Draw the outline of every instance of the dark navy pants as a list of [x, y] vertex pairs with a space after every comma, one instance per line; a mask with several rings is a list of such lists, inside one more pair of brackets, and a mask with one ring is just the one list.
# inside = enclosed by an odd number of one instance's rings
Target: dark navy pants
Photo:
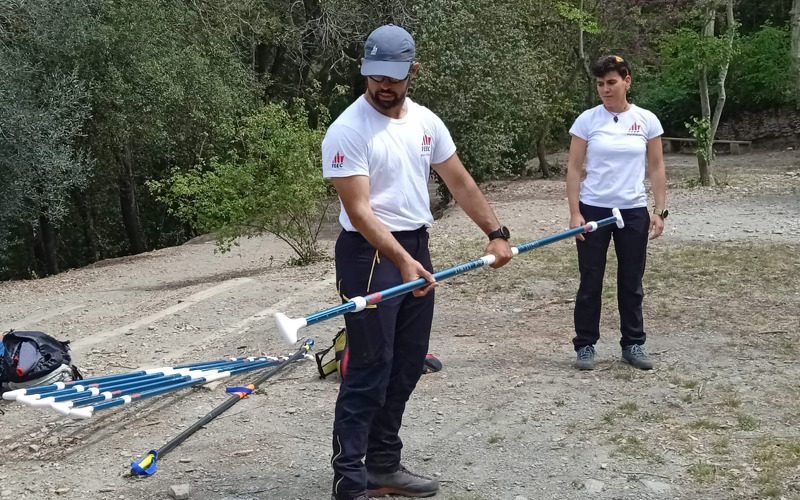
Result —
[[[645, 343], [646, 337], [644, 330], [642, 312], [643, 293], [642, 280], [645, 268], [650, 218], [647, 207], [620, 210], [625, 226], [620, 229], [613, 224], [598, 228], [593, 232], [584, 234], [585, 241], [577, 240], [577, 247], [580, 276], [580, 284], [575, 303], [574, 320], [576, 335], [573, 341], [576, 351], [583, 346], [596, 344], [600, 336], [601, 298], [608, 248], [612, 237], [618, 265], [617, 278], [617, 299], [620, 318], [621, 346]], [[612, 216], [612, 209], [580, 204], [580, 211], [585, 221], [595, 221]]]
[[[366, 491], [366, 469], [376, 472], [393, 472], [399, 468], [402, 444], [398, 435], [406, 403], [420, 378], [428, 347], [434, 307], [434, 290], [423, 297], [415, 297], [410, 293], [380, 302], [361, 311], [345, 315], [348, 343], [347, 360], [335, 409], [332, 465], [334, 473], [333, 493], [339, 498], [349, 499]], [[337, 241], [335, 251], [337, 285], [343, 301], [402, 284], [400, 271], [388, 258], [380, 254], [359, 233], [342, 231]], [[398, 242], [427, 269], [432, 272], [426, 228], [420, 230], [393, 233]]]

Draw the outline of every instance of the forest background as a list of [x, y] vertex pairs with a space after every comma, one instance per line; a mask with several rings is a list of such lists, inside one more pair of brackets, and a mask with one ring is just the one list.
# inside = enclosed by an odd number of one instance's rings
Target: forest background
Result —
[[464, 164], [478, 181], [519, 176], [556, 176], [565, 166], [547, 164], [545, 153], [568, 145], [568, 126], [582, 110], [599, 103], [587, 65], [600, 54], [613, 53], [632, 61], [634, 81], [629, 100], [658, 114], [668, 135], [695, 138], [699, 185], [714, 185], [712, 140], [722, 125], [772, 116], [789, 116], [795, 128], [769, 134], [728, 126], [728, 139], [754, 140], [765, 147], [798, 143], [800, 132], [800, 0], [402, 0], [391, 2], [360, 0], [56, 0], [8, 0], [0, 3], [0, 279], [38, 278], [101, 260], [180, 244], [200, 234], [212, 232], [223, 250], [242, 236], [270, 232], [292, 245], [298, 264], [319, 258], [316, 240], [333, 193], [321, 177], [320, 143], [327, 125], [365, 89], [358, 65], [367, 34], [388, 21], [405, 27], [415, 36], [421, 71], [412, 82], [411, 96], [441, 116], [452, 132]]

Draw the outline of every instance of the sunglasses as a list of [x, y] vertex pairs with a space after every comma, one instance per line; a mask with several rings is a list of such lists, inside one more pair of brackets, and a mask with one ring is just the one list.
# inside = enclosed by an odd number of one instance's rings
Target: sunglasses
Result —
[[398, 79], [386, 76], [376, 75], [372, 75], [368, 77], [377, 83], [381, 83], [385, 80], [388, 80], [390, 83], [395, 84], [407, 80], [410, 75], [410, 71], [404, 78]]

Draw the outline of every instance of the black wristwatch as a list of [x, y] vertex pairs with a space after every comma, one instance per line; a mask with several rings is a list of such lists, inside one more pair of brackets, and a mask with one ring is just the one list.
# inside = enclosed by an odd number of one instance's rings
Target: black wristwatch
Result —
[[500, 228], [488, 234], [489, 241], [496, 239], [501, 238], [508, 241], [510, 237], [510, 233], [507, 227], [501, 226]]
[[654, 208], [653, 210], [653, 214], [661, 216], [662, 220], [667, 218], [669, 213], [667, 209], [662, 209], [664, 210]]

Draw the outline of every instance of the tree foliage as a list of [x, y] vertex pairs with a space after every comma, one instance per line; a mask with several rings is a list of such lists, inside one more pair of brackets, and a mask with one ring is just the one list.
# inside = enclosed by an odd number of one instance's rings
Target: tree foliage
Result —
[[[105, 0], [7, 0], [0, 3], [0, 278], [42, 276], [102, 259], [178, 244], [212, 227], [223, 238], [254, 227], [283, 235], [303, 254], [313, 255], [314, 223], [307, 223], [304, 236], [265, 212], [291, 213], [279, 196], [292, 182], [275, 169], [271, 155], [282, 155], [282, 144], [294, 144], [302, 150], [281, 160], [297, 166], [312, 161], [304, 146], [324, 131], [328, 110], [334, 118], [365, 89], [358, 67], [365, 38], [375, 27], [392, 21], [415, 34], [422, 71], [412, 85], [412, 97], [436, 111], [449, 126], [464, 162], [478, 180], [532, 172], [528, 160], [537, 155], [546, 176], [546, 148], [565, 144], [569, 122], [597, 95], [585, 67], [599, 53], [616, 52], [633, 63], [632, 100], [658, 114], [669, 133], [686, 133], [684, 126], [702, 113], [697, 105], [704, 93], [697, 83], [698, 70], [707, 72], [710, 99], [719, 99], [719, 55], [724, 53], [722, 11], [717, 8], [715, 37], [701, 37], [706, 23], [702, 14], [718, 0], [429, 0], [382, 2], [359, 0], [218, 0], [117, 2]], [[733, 47], [724, 113], [729, 117], [766, 108], [798, 106], [800, 27], [797, 0], [737, 0], [735, 7], [742, 26]], [[176, 194], [182, 182], [204, 196], [203, 212], [166, 204], [196, 199]], [[236, 201], [230, 197], [257, 178], [263, 203], [257, 208], [253, 196]], [[317, 177], [300, 177], [310, 185], [290, 199], [308, 201], [321, 192]], [[259, 217], [245, 222], [245, 210], [261, 210]], [[310, 204], [290, 208], [311, 215]], [[303, 99], [305, 114], [296, 106], [296, 98]], [[286, 122], [286, 132], [273, 128]], [[148, 186], [162, 186], [156, 194]]]
[[271, 233], [288, 243], [297, 254], [297, 262], [302, 264], [312, 262], [321, 256], [316, 240], [327, 207], [320, 207], [320, 201], [327, 192], [328, 184], [322, 179], [320, 150], [324, 129], [310, 129], [307, 124], [308, 118], [302, 102], [296, 101], [291, 114], [280, 104], [269, 104], [244, 121], [234, 134], [235, 140], [234, 150], [223, 157], [212, 157], [207, 162], [184, 172], [178, 171], [162, 183], [153, 182], [151, 187], [163, 193], [162, 199], [169, 204], [173, 213], [202, 232], [213, 232], [221, 249], [226, 251], [237, 238]]
[[530, 144], [549, 122], [559, 123], [571, 107], [566, 96], [570, 72], [564, 64], [571, 59], [570, 49], [559, 41], [567, 26], [552, 7], [537, 2], [460, 0], [426, 0], [418, 3], [419, 21], [416, 33], [419, 56], [424, 65], [413, 93], [441, 116], [448, 125], [459, 148], [459, 156], [473, 175], [479, 179], [521, 171], [530, 155]]

